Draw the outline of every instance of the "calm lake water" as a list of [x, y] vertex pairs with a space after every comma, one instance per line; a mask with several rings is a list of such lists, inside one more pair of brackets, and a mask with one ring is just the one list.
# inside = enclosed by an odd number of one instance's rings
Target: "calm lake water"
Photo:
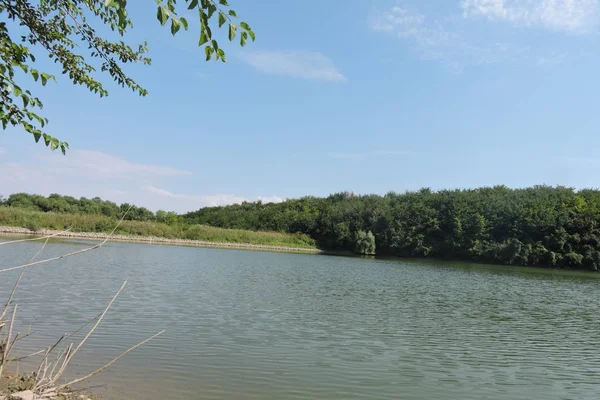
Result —
[[[88, 383], [109, 398], [145, 399], [489, 399], [599, 399], [600, 393], [600, 276], [592, 274], [434, 262], [384, 261], [353, 258], [114, 243], [109, 243], [100, 250], [26, 270], [16, 301], [19, 305], [19, 331], [33, 334], [19, 345], [20, 354], [47, 345], [64, 333], [74, 331], [101, 311], [125, 279], [130, 282], [92, 338], [74, 360], [70, 376], [85, 375], [135, 343], [165, 328], [166, 334], [131, 353]], [[0, 266], [5, 267], [27, 262], [42, 244], [31, 242], [0, 247]], [[52, 256], [89, 246], [89, 242], [70, 241], [49, 244], [42, 255]], [[0, 299], [5, 300], [19, 271], [0, 274]]]

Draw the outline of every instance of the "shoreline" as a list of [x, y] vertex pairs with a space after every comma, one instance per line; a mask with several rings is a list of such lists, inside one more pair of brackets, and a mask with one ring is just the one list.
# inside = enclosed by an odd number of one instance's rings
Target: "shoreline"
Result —
[[68, 232], [49, 229], [41, 229], [34, 231], [27, 228], [20, 227], [0, 226], [0, 234], [14, 235], [39, 236], [43, 237], [55, 235], [55, 238], [66, 238], [92, 240], [105, 240], [108, 236], [108, 241], [117, 242], [126, 242], [148, 244], [158, 244], [213, 248], [225, 248], [247, 250], [256, 250], [278, 252], [302, 253], [317, 254], [324, 253], [322, 250], [314, 248], [303, 248], [244, 243], [226, 242], [216, 242], [186, 239], [173, 239], [161, 237], [149, 236], [134, 236], [118, 234], [110, 235], [106, 233], [92, 232]]

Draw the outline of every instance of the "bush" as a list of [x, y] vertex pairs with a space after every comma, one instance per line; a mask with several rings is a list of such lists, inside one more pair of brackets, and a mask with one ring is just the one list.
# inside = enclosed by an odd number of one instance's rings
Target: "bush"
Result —
[[355, 250], [357, 254], [364, 255], [375, 255], [376, 251], [375, 238], [372, 232], [365, 233], [364, 231], [359, 231], [356, 235], [356, 241]]

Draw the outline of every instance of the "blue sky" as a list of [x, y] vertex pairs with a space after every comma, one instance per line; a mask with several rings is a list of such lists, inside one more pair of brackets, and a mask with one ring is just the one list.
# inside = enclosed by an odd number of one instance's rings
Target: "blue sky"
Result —
[[[234, 10], [254, 27], [258, 40], [244, 48], [227, 44], [228, 64], [206, 62], [197, 44], [197, 25], [174, 38], [156, 22], [154, 6], [133, 2], [130, 12], [135, 25], [129, 41], [148, 40], [154, 65], [129, 67], [127, 71], [151, 92], [145, 99], [107, 82], [111, 96], [101, 99], [59, 77], [59, 82], [40, 89], [30, 84], [45, 103], [44, 111], [51, 121], [47, 131], [72, 145], [65, 157], [34, 144], [30, 136], [16, 129], [0, 132], [0, 194], [23, 191], [45, 195], [55, 192], [77, 196], [99, 196], [119, 202], [128, 201], [154, 209], [185, 211], [205, 206], [260, 199], [267, 201], [348, 190], [358, 193], [382, 193], [422, 188], [461, 188], [503, 184], [513, 187], [541, 184], [598, 187], [600, 172], [600, 115], [597, 111], [600, 88], [600, 0], [322, 1], [308, 7], [306, 2], [264, 0], [251, 2], [230, 0]], [[54, 66], [42, 60], [40, 68], [55, 72]]]

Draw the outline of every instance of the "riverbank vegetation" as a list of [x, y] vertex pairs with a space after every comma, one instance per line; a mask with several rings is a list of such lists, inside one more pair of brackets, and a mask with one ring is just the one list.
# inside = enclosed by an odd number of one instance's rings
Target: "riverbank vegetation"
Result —
[[[325, 198], [307, 197], [276, 203], [245, 203], [229, 206], [204, 208], [182, 215], [161, 211], [154, 213], [144, 208], [132, 207], [127, 218], [148, 224], [138, 225], [132, 221], [123, 224], [133, 234], [145, 235], [142, 226], [155, 236], [180, 235], [197, 225], [248, 231], [266, 231], [298, 234], [295, 238], [309, 245], [316, 243], [321, 249], [337, 251], [352, 251], [367, 254], [375, 251], [377, 255], [407, 257], [432, 257], [446, 259], [459, 259], [513, 265], [528, 265], [595, 270], [600, 269], [600, 191], [588, 189], [577, 191], [571, 188], [542, 186], [520, 189], [497, 186], [476, 189], [435, 191], [424, 189], [414, 192], [359, 196], [345, 192], [331, 195]], [[107, 228], [129, 205], [119, 205], [98, 199], [75, 199], [71, 197], [54, 195], [47, 197], [18, 194], [6, 198], [0, 217], [0, 223], [6, 224], [6, 209], [24, 209], [38, 212], [35, 218], [43, 218], [44, 212], [51, 212], [52, 219], [65, 218], [58, 229], [73, 224], [68, 218], [84, 221], [90, 218], [95, 231]], [[25, 226], [32, 216], [21, 219], [9, 219], [12, 225]], [[38, 223], [50, 227], [48, 221]]]
[[[123, 220], [114, 234], [138, 237], [156, 237], [160, 238], [193, 240], [217, 243], [233, 243], [293, 248], [316, 249], [316, 241], [304, 234], [290, 234], [279, 232], [260, 232], [237, 229], [227, 229], [196, 224], [183, 224], [180, 217], [171, 224], [156, 221], [155, 216], [152, 221]], [[73, 233], [110, 233], [118, 222], [118, 218], [104, 215], [92, 214], [57, 212], [53, 211], [45, 212], [15, 207], [0, 206], [0, 225], [27, 228], [35, 232], [41, 229], [51, 229], [59, 231], [69, 229]]]

